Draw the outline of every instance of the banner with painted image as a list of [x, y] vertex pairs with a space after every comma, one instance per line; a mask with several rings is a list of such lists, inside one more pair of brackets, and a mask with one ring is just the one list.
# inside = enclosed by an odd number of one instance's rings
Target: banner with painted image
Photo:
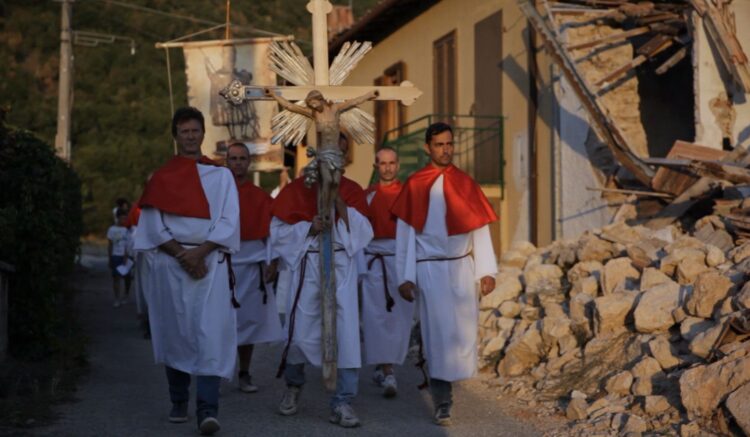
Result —
[[205, 117], [206, 131], [202, 149], [206, 156], [223, 159], [228, 145], [237, 142], [245, 144], [251, 155], [250, 171], [270, 171], [283, 169], [284, 151], [282, 145], [271, 145], [271, 119], [277, 111], [276, 102], [244, 102], [239, 105], [230, 104], [218, 93], [233, 80], [237, 79], [245, 85], [266, 86], [276, 85], [276, 75], [268, 67], [268, 56], [269, 46], [272, 41], [287, 38], [254, 38], [252, 39], [204, 41], [186, 43], [182, 44], [186, 67], [188, 104], [202, 111]]

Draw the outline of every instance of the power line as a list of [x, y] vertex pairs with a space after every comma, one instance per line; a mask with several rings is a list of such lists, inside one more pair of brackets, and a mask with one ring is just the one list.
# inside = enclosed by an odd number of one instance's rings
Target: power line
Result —
[[[218, 22], [175, 13], [167, 12], [143, 6], [128, 3], [116, 0], [94, 0], [100, 2], [144, 12], [171, 18], [180, 19], [213, 26], [225, 24]], [[285, 36], [285, 35], [273, 32], [262, 30], [254, 27], [235, 25], [234, 28], [250, 31], [267, 36]]]

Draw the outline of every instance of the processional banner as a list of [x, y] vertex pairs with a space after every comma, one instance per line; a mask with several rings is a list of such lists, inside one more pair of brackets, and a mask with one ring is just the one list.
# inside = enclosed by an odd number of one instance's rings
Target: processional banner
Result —
[[283, 169], [284, 150], [281, 144], [271, 144], [271, 120], [278, 110], [275, 102], [247, 101], [233, 105], [218, 93], [235, 79], [247, 85], [260, 86], [276, 86], [276, 74], [268, 68], [268, 53], [270, 44], [275, 40], [286, 40], [290, 38], [261, 38], [205, 41], [182, 43], [186, 68], [188, 104], [202, 111], [205, 118], [205, 136], [202, 148], [204, 155], [222, 159], [225, 155], [227, 146], [236, 142], [245, 143], [251, 155], [250, 171], [271, 171]]

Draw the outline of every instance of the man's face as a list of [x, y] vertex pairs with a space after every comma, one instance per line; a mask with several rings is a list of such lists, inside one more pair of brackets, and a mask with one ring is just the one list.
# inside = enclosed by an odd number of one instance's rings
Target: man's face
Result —
[[449, 166], [452, 162], [454, 150], [453, 136], [450, 131], [446, 131], [432, 136], [429, 144], [425, 144], [425, 150], [430, 157], [432, 164], [439, 168], [443, 168]]
[[377, 152], [375, 165], [379, 178], [380, 182], [392, 182], [396, 177], [400, 168], [397, 154], [392, 150], [385, 149]]
[[322, 95], [315, 94], [307, 97], [305, 101], [308, 107], [312, 109], [317, 111], [321, 111], [323, 107], [324, 103], [324, 99], [323, 99]]
[[204, 132], [199, 121], [194, 119], [190, 119], [177, 124], [176, 134], [175, 139], [179, 147], [180, 153], [182, 155], [201, 155], [201, 147], [204, 137]]
[[227, 151], [227, 155], [226, 164], [236, 179], [237, 178], [242, 178], [246, 176], [250, 162], [248, 149], [244, 146], [230, 146]]

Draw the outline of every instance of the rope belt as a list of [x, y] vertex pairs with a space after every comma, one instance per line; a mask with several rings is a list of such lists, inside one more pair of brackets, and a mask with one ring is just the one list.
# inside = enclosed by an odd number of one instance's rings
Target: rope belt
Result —
[[262, 303], [265, 305], [267, 304], [268, 295], [264, 275], [264, 263], [265, 262], [261, 261], [256, 263], [259, 269], [259, 288], [263, 295]]
[[367, 265], [368, 270], [371, 270], [372, 266], [376, 260], [379, 260], [381, 266], [383, 277], [384, 293], [386, 304], [386, 308], [387, 312], [392, 312], [392, 308], [395, 304], [394, 300], [389, 292], [388, 284], [387, 271], [385, 261], [385, 256], [394, 256], [394, 254], [388, 254], [365, 252], [366, 255], [372, 256]]
[[[288, 354], [293, 338], [297, 309], [303, 286], [306, 273], [308, 255], [312, 253], [319, 253], [319, 250], [308, 250], [303, 257], [301, 261], [299, 281], [296, 290], [292, 308], [289, 316], [288, 327], [288, 336], [282, 355], [280, 364], [275, 377], [279, 378], [282, 376], [286, 367]], [[343, 249], [334, 249], [334, 252], [340, 252], [345, 250]]]
[[419, 259], [415, 262], [420, 263], [424, 262], [443, 261], [452, 261], [462, 259], [470, 255], [470, 253], [466, 253], [466, 254], [460, 256], [454, 257], [433, 258], [429, 258]]
[[[235, 290], [236, 278], [234, 272], [231, 265], [231, 254], [222, 251], [223, 256], [218, 262], [218, 264], [227, 263], [229, 287], [231, 291], [231, 301], [233, 308], [238, 308], [241, 306], [236, 298]], [[178, 241], [177, 243], [183, 246], [197, 247], [201, 245], [198, 243], [192, 243], [180, 242]]]

